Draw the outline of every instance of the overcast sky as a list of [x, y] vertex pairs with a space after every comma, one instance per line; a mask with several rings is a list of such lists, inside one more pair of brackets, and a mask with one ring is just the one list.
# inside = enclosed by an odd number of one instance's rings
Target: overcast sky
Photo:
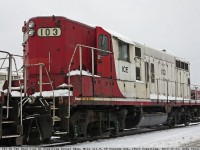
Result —
[[185, 58], [190, 61], [191, 67], [191, 80], [193, 84], [200, 84], [200, 50], [199, 46], [200, 42], [200, 0], [0, 0], [0, 50], [6, 50], [15, 54], [22, 54], [22, 36], [23, 38], [21, 27], [23, 26], [23, 22], [28, 20], [29, 18], [37, 16], [55, 15], [64, 16], [68, 18], [88, 24], [102, 26], [124, 35], [135, 41], [157, 49], [165, 49], [169, 52], [174, 54], [177, 56]]

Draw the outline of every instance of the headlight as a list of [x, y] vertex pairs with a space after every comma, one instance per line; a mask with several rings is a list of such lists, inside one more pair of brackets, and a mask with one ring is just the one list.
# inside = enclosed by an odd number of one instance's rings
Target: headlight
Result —
[[30, 29], [34, 28], [35, 24], [33, 21], [30, 21], [28, 25], [29, 29]]
[[33, 29], [29, 29], [28, 34], [29, 36], [33, 36], [34, 32], [34, 30]]

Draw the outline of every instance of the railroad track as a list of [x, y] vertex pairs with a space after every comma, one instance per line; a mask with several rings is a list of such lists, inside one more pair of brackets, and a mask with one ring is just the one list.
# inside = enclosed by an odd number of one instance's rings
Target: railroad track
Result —
[[[98, 140], [106, 139], [110, 139], [115, 138], [127, 136], [138, 134], [141, 134], [151, 132], [164, 130], [168, 130], [172, 129], [167, 126], [155, 126], [157, 127], [141, 128], [136, 128], [125, 130], [123, 130], [125, 131], [120, 133], [115, 137], [106, 136], [102, 137], [89, 137], [86, 139], [81, 139], [74, 142], [67, 142], [55, 137], [52, 138], [49, 144], [43, 144], [39, 146], [43, 147], [52, 147], [67, 146], [74, 145], [78, 143], [91, 142]], [[177, 125], [173, 128], [181, 128], [186, 127], [183, 125]], [[197, 123], [192, 123], [188, 126], [192, 126], [200, 124], [200, 122], [195, 122]]]

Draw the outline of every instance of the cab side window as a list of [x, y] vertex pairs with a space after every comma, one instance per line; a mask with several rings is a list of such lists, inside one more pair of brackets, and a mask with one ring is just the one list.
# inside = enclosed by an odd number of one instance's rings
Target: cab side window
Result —
[[118, 45], [119, 43], [119, 60], [127, 61], [128, 63], [129, 59], [129, 45], [128, 44], [124, 42], [119, 40]]
[[[98, 36], [98, 48], [102, 50], [109, 51], [108, 37], [105, 35], [102, 34]], [[108, 53], [103, 51], [100, 51], [99, 54], [104, 56], [108, 55]]]

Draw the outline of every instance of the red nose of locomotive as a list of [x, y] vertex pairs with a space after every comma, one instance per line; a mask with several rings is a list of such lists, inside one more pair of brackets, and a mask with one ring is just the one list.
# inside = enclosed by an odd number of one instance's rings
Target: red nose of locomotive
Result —
[[[31, 18], [28, 22], [24, 24], [22, 30], [24, 34], [23, 44], [24, 50], [24, 64], [27, 68], [26, 72], [27, 84], [27, 93], [31, 94], [39, 91], [39, 87], [40, 77], [39, 75], [41, 71], [40, 65], [42, 64], [42, 77], [43, 91], [53, 90], [52, 89], [49, 83], [50, 81], [52, 84], [54, 89], [58, 86], [66, 82], [66, 75], [68, 72], [69, 63], [75, 48], [77, 44], [81, 44], [88, 45], [94, 47], [95, 45], [95, 33], [94, 28], [69, 20], [63, 17], [57, 17], [54, 16], [50, 17], [41, 17]], [[83, 53], [83, 69], [91, 71], [91, 51], [87, 51]], [[75, 59], [72, 64], [71, 70], [78, 69], [80, 66], [79, 59], [79, 55], [77, 52], [75, 55]]]

